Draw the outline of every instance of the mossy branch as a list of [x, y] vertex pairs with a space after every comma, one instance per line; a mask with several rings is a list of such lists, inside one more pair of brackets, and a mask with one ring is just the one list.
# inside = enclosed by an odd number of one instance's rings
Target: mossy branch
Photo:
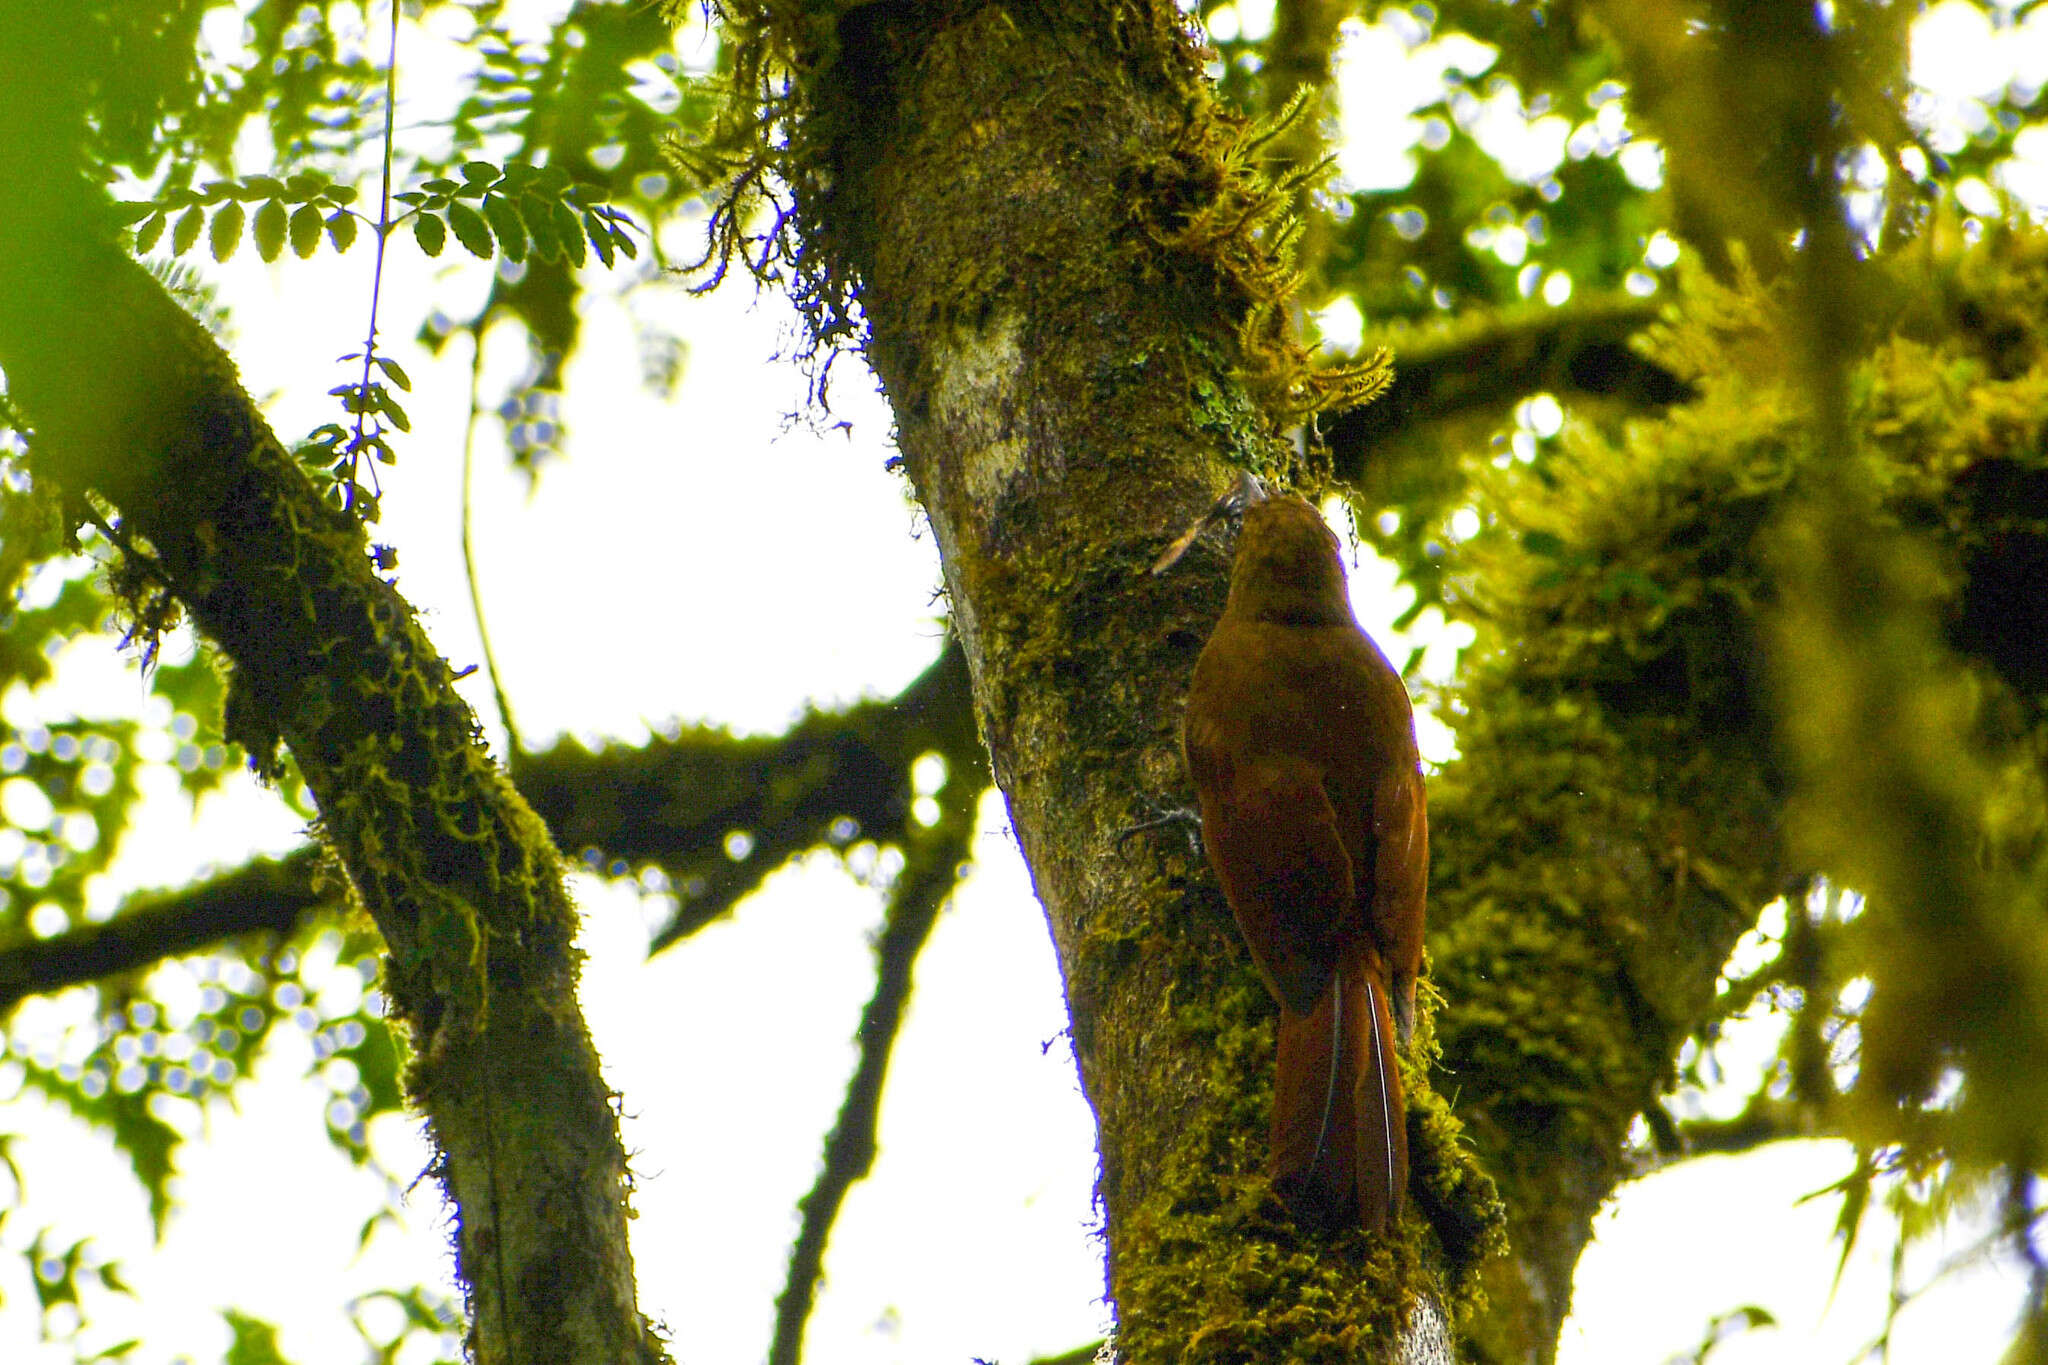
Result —
[[[717, 730], [590, 752], [572, 741], [520, 759], [520, 786], [573, 852], [588, 848], [607, 864], [617, 860], [661, 867], [680, 891], [678, 916], [656, 934], [651, 951], [660, 951], [726, 912], [779, 866], [810, 848], [845, 846], [851, 838], [899, 845], [912, 836], [910, 765], [926, 752], [939, 752], [959, 779], [985, 789], [986, 761], [975, 732], [962, 655], [956, 641], [897, 697], [809, 715], [782, 736], [739, 740]], [[341, 889], [319, 882], [322, 853], [308, 845], [276, 859], [259, 859], [192, 885], [135, 897], [104, 924], [82, 926], [50, 939], [0, 948], [0, 1015], [21, 999], [147, 968], [162, 959], [204, 950], [245, 933], [288, 933], [311, 912], [341, 905]], [[731, 857], [729, 836], [747, 835], [747, 857]]]
[[1330, 413], [1319, 424], [1339, 477], [1354, 482], [1377, 452], [1429, 424], [1484, 414], [1499, 419], [1517, 401], [1546, 390], [1565, 398], [1610, 399], [1637, 410], [1654, 411], [1688, 399], [1693, 388], [1640, 347], [1636, 340], [1659, 316], [1661, 304], [1617, 297], [1466, 319], [1442, 331], [1394, 330], [1374, 335], [1367, 345], [1393, 349], [1399, 357], [1397, 380], [1379, 401]]
[[782, 735], [739, 739], [722, 730], [702, 727], [635, 746], [610, 745], [593, 752], [572, 741], [515, 760], [515, 779], [569, 854], [592, 848], [607, 863], [649, 864], [663, 869], [679, 901], [675, 918], [656, 933], [651, 951], [660, 951], [721, 916], [787, 860], [817, 846], [843, 848], [857, 840], [902, 844], [912, 836], [910, 765], [925, 752], [940, 752], [957, 781], [985, 783], [986, 762], [972, 715], [963, 655], [951, 642], [930, 667], [894, 699], [862, 702], [838, 712], [811, 712]]
[[227, 940], [251, 934], [289, 935], [309, 914], [338, 907], [343, 901], [341, 887], [321, 883], [322, 853], [308, 846], [278, 859], [260, 859], [175, 891], [146, 893], [129, 899], [104, 923], [80, 925], [46, 940], [26, 941], [0, 949], [0, 1019], [24, 998], [146, 969], [161, 960], [216, 947]]
[[30, 473], [36, 481], [105, 499], [132, 543], [145, 546], [200, 633], [231, 664], [225, 730], [269, 774], [286, 743], [321, 808], [321, 832], [390, 946], [384, 984], [414, 1048], [409, 1087], [437, 1149], [435, 1169], [457, 1211], [457, 1270], [468, 1299], [471, 1353], [489, 1365], [580, 1359], [654, 1363], [666, 1355], [638, 1311], [626, 1237], [625, 1164], [615, 1112], [575, 1001], [574, 918], [549, 836], [481, 747], [476, 723], [408, 604], [376, 570], [360, 521], [334, 507], [270, 429], [220, 348], [118, 244], [112, 206], [83, 175], [85, 73], [63, 15], [13, 4], [0, 9], [0, 178], [30, 211], [0, 216], [0, 354], [12, 400], [31, 423]]

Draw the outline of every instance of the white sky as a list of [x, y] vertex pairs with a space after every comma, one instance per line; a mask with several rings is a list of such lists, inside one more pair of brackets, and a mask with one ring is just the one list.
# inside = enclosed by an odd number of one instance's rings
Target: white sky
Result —
[[[636, 740], [670, 717], [775, 731], [803, 707], [895, 692], [932, 658], [939, 636], [934, 549], [886, 460], [889, 417], [854, 358], [841, 359], [834, 396], [852, 434], [783, 428], [803, 381], [771, 358], [790, 323], [784, 306], [734, 287], [706, 300], [660, 284], [617, 304], [598, 275], [568, 398], [569, 450], [530, 499], [484, 424], [474, 530], [490, 624], [514, 707], [530, 743], [561, 731]], [[976, 865], [926, 951], [883, 1111], [882, 1158], [839, 1220], [810, 1337], [813, 1358], [851, 1365], [1023, 1360], [1086, 1342], [1104, 1328], [1090, 1115], [1077, 1090], [1052, 952], [997, 801], [985, 803]], [[625, 1095], [627, 1141], [640, 1181], [634, 1236], [645, 1310], [670, 1323], [679, 1360], [745, 1361], [763, 1354], [790, 1236], [848, 1071], [879, 902], [830, 858], [780, 873], [735, 915], [647, 965], [643, 908], [629, 892], [578, 878], [588, 954], [584, 1003], [611, 1082]], [[142, 1335], [134, 1361], [215, 1360], [228, 1340], [216, 1304], [282, 1323], [284, 1351], [300, 1365], [353, 1365], [361, 1353], [338, 1308], [349, 1295], [445, 1275], [436, 1196], [415, 1189], [405, 1232], [380, 1231], [358, 1258], [357, 1230], [385, 1193], [377, 1177], [351, 1169], [320, 1137], [323, 1089], [303, 1084], [304, 1040], [290, 1036], [181, 1154], [177, 1210], [164, 1245], [151, 1250], [142, 1199], [107, 1145], [18, 1096], [0, 1114], [26, 1181], [26, 1204], [0, 1225], [0, 1244], [19, 1249], [47, 1224], [58, 1246], [89, 1233], [139, 1294], [92, 1298], [88, 1348]], [[1848, 1360], [1880, 1327], [1891, 1241], [1876, 1217], [1831, 1302], [1833, 1201], [1796, 1202], [1849, 1168], [1839, 1144], [1805, 1143], [1684, 1166], [1627, 1187], [1599, 1221], [1560, 1358], [1564, 1365], [1655, 1362], [1696, 1343], [1712, 1315], [1763, 1303], [1782, 1324], [1721, 1347], [1723, 1365]], [[432, 361], [409, 342], [421, 311], [470, 312], [488, 277], [466, 257], [427, 262], [400, 246], [387, 265], [385, 338], [417, 385], [379, 537], [400, 547], [400, 585], [458, 668], [478, 659], [457, 549], [458, 453], [469, 356], [460, 342]], [[358, 346], [370, 256], [264, 265], [246, 248], [216, 276], [234, 313], [231, 349], [287, 439], [329, 419], [335, 357]], [[165, 768], [151, 809], [101, 899], [297, 841], [296, 821], [243, 781], [189, 824]], [[1956, 1276], [1906, 1311], [1892, 1349], [1897, 1365], [1994, 1358], [2024, 1283], [1998, 1266]], [[145, 686], [103, 641], [66, 656], [67, 701], [108, 712], [142, 707]], [[0, 1361], [70, 1362], [70, 1347], [37, 1343], [35, 1299], [16, 1258], [0, 1259]], [[673, 404], [642, 392], [631, 319], [661, 321], [691, 342], [685, 380]], [[1722, 1050], [1732, 1081], [1702, 1103], [1726, 1109], [1748, 1091], [1770, 1045], [1767, 1024], [1734, 1034]], [[1399, 658], [1384, 626], [1401, 608], [1388, 567], [1367, 561], [1353, 575], [1361, 616]], [[14, 1031], [58, 1041], [91, 1013], [84, 993], [23, 1006]], [[388, 1167], [409, 1175], [423, 1158], [402, 1119], [373, 1134]], [[521, 363], [514, 338], [486, 354], [493, 393]], [[1913, 1285], [1965, 1243], [1960, 1237], [1908, 1262]], [[17, 724], [48, 704], [15, 693], [3, 705]], [[464, 687], [488, 720], [490, 700], [480, 675]], [[16, 1092], [20, 1073], [0, 1062], [0, 1100]], [[1448, 669], [1454, 650], [1438, 646], [1429, 671]]]

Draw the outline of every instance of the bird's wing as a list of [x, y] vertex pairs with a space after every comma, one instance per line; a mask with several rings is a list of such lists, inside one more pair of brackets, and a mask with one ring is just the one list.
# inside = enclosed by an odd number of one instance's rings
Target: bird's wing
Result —
[[1414, 979], [1420, 965], [1429, 856], [1424, 786], [1420, 771], [1411, 766], [1387, 772], [1373, 796], [1374, 867], [1370, 914], [1373, 935], [1390, 968], [1393, 1011], [1404, 1042], [1412, 1026]]
[[1351, 909], [1354, 892], [1353, 870], [1317, 765], [1293, 755], [1278, 755], [1247, 763], [1219, 765], [1218, 781], [1201, 784], [1204, 843], [1262, 977], [1281, 1003], [1298, 1014], [1312, 1012], [1334, 968], [1337, 952], [1335, 934], [1340, 918]]

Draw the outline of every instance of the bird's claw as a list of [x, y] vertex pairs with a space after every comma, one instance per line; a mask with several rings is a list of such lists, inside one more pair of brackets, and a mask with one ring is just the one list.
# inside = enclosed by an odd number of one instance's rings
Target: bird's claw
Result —
[[1182, 828], [1187, 840], [1191, 859], [1199, 860], [1202, 855], [1199, 814], [1191, 808], [1146, 801], [1140, 804], [1151, 811], [1149, 817], [1118, 831], [1113, 845], [1118, 856], [1127, 856], [1127, 848], [1131, 839], [1157, 829], [1176, 827]]

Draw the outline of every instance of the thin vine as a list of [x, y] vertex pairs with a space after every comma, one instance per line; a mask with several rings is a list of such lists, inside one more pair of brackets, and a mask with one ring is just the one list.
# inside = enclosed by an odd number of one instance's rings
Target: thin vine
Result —
[[460, 519], [460, 545], [471, 607], [476, 624], [485, 672], [507, 737], [506, 761], [512, 761], [524, 748], [503, 686], [488, 632], [472, 546], [472, 493], [475, 435], [481, 413], [479, 397], [482, 371], [484, 331], [480, 324], [472, 328], [473, 353], [462, 452]]
[[[379, 212], [368, 329], [362, 356], [362, 377], [355, 394], [345, 396], [355, 417], [354, 432], [347, 450], [349, 466], [343, 497], [346, 510], [356, 512], [363, 448], [373, 442], [388, 454], [379, 432], [366, 434], [365, 425], [371, 414], [372, 368], [378, 361], [376, 354], [381, 285], [386, 249], [392, 226], [390, 212], [395, 134], [395, 99], [400, 12], [398, 0], [390, 4], [390, 37], [387, 63]], [[409, 388], [400, 374], [392, 376], [401, 388]], [[389, 375], [393, 367], [387, 363], [383, 367]], [[374, 464], [370, 476], [375, 480]]]

